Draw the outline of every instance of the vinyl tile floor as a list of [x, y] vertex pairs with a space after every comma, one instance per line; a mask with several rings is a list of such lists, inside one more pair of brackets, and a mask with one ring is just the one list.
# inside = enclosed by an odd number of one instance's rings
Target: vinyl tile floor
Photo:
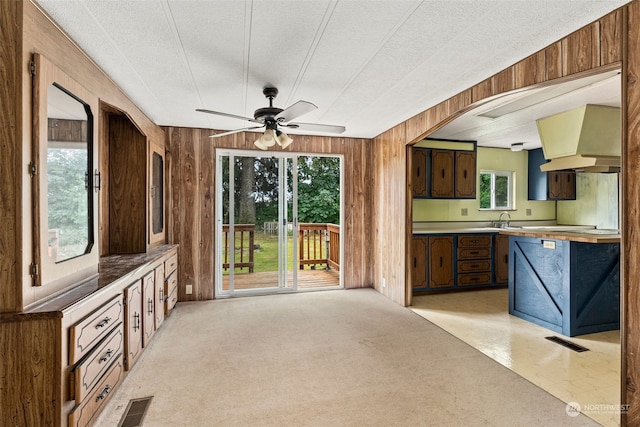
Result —
[[[570, 338], [508, 314], [508, 289], [491, 289], [465, 292], [414, 296], [411, 309], [415, 312], [568, 404], [579, 405], [581, 412], [605, 426], [618, 426], [620, 417], [620, 376], [621, 366], [620, 335], [619, 330], [585, 335]], [[589, 351], [577, 352], [544, 338], [549, 336], [557, 336], [587, 348]]]

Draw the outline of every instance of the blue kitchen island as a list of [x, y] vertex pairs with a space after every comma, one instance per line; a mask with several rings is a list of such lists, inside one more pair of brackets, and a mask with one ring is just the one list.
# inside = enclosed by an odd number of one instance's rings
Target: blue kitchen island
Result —
[[567, 336], [573, 336], [619, 329], [620, 323], [620, 235], [600, 230], [581, 230], [577, 232], [546, 230], [505, 230], [500, 233], [509, 235], [509, 313]]

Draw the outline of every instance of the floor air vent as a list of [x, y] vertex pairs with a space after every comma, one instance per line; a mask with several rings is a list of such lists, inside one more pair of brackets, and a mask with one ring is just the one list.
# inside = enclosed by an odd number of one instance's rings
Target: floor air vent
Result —
[[589, 351], [590, 350], [586, 348], [572, 342], [563, 339], [556, 336], [549, 336], [544, 338], [546, 338], [546, 339], [561, 345], [570, 349], [574, 351], [579, 352]]
[[136, 399], [131, 399], [120, 422], [118, 427], [138, 427], [142, 425], [142, 421], [146, 413], [151, 401], [152, 396], [148, 397]]

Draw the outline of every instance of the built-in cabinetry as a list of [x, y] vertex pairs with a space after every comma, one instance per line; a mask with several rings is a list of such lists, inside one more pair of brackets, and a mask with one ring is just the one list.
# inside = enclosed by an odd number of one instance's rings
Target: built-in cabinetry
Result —
[[476, 197], [477, 154], [474, 143], [464, 143], [470, 145], [475, 150], [464, 150], [412, 147], [412, 170], [411, 174], [413, 197], [420, 197], [454, 199], [472, 199]]
[[542, 149], [538, 149], [528, 151], [528, 200], [576, 200], [576, 175], [575, 171], [556, 171], [544, 172], [540, 171], [540, 165], [546, 163]]
[[[20, 313], [0, 313], [0, 341], [4, 343], [3, 364], [11, 368], [11, 381], [4, 382], [0, 400], [3, 410], [0, 414], [0, 425], [24, 425], [81, 426], [91, 425], [108, 400], [140, 356], [144, 346], [149, 346], [152, 335], [144, 341], [142, 331], [150, 326], [153, 331], [163, 323], [155, 313], [165, 312], [164, 285], [175, 272], [175, 267], [167, 277], [165, 265], [177, 265], [177, 246], [163, 245], [141, 254], [107, 256], [100, 259], [100, 274], [59, 295]], [[148, 300], [144, 294], [144, 283], [154, 284], [157, 276], [162, 293], [156, 293], [154, 287]], [[149, 310], [155, 315], [144, 317]]]
[[425, 291], [457, 289], [501, 285], [507, 284], [508, 278], [508, 264], [505, 264], [508, 256], [508, 236], [502, 236], [495, 233], [481, 234], [448, 234], [414, 235], [412, 239], [413, 260], [412, 265], [412, 287], [415, 292]]

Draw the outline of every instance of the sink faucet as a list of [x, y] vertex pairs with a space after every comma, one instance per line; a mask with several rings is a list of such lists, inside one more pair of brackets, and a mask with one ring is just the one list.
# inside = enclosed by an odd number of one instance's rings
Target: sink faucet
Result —
[[[499, 223], [501, 228], [508, 227], [511, 219], [510, 213], [506, 211], [502, 211], [499, 216], [498, 223]], [[505, 214], [508, 218], [506, 222], [503, 221], [503, 217]]]

